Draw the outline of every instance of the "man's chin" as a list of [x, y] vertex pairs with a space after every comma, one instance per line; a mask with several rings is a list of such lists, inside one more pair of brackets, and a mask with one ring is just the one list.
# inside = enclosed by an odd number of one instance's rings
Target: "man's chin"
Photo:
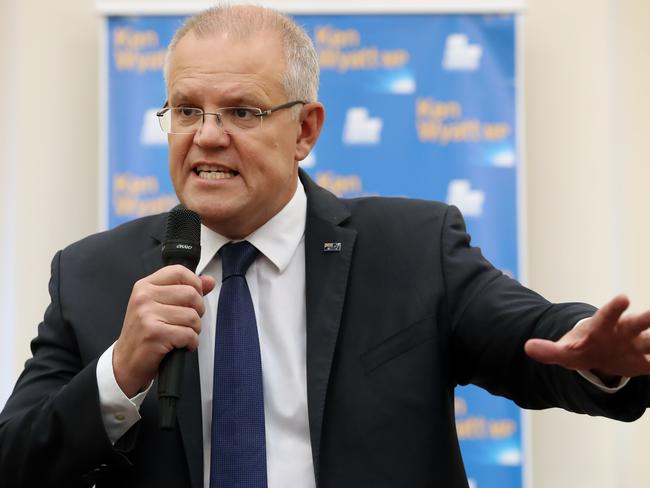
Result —
[[241, 205], [237, 203], [235, 198], [224, 197], [224, 193], [220, 192], [207, 193], [205, 192], [194, 192], [190, 194], [181, 195], [179, 199], [184, 206], [196, 212], [205, 220], [228, 220], [233, 218], [239, 213], [241, 213]]
[[246, 219], [239, 217], [242, 213], [239, 209], [231, 207], [208, 205], [194, 205], [194, 208], [188, 207], [200, 215], [202, 224], [223, 236], [234, 239], [242, 238], [249, 234], [252, 230], [248, 231]]

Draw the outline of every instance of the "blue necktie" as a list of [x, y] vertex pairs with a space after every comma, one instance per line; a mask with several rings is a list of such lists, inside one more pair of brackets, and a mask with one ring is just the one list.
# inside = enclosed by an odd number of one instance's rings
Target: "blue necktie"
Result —
[[210, 481], [210, 488], [267, 488], [264, 406], [260, 349], [253, 305], [245, 276], [246, 271], [259, 252], [251, 243], [243, 241], [225, 245], [219, 251], [222, 261], [223, 276], [218, 305], [215, 341]]

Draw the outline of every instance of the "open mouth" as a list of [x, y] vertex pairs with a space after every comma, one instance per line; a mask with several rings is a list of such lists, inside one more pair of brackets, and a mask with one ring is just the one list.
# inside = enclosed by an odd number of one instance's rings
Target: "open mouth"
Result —
[[197, 174], [201, 179], [214, 180], [226, 179], [234, 177], [240, 173], [232, 170], [223, 169], [212, 167], [203, 166], [199, 166], [194, 169], [195, 174]]

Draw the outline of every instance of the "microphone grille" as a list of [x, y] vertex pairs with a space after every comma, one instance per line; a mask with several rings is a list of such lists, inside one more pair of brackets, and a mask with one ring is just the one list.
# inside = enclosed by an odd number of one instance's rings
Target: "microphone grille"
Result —
[[200, 243], [200, 216], [195, 212], [186, 208], [181, 203], [171, 210], [167, 220], [166, 235], [166, 240], [183, 240], [195, 243]]

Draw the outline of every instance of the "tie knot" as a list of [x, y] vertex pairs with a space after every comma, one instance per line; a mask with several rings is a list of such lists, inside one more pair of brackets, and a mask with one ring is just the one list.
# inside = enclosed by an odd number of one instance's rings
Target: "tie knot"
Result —
[[243, 241], [235, 243], [229, 243], [223, 246], [218, 252], [222, 260], [222, 282], [234, 275], [244, 276], [247, 270], [258, 255], [259, 250], [247, 241]]

